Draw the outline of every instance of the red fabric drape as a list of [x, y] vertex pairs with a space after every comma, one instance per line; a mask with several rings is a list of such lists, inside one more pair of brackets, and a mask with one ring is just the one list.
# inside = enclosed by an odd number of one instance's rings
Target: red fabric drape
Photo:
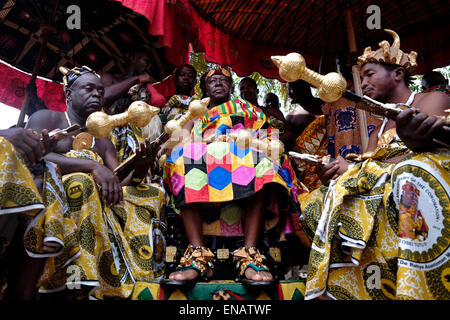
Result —
[[165, 0], [115, 0], [120, 2], [125, 6], [140, 14], [144, 15], [150, 22], [148, 31], [150, 35], [158, 36], [160, 44], [167, 48], [166, 51], [166, 59], [176, 67], [189, 62], [189, 43], [182, 37], [184, 37], [182, 29], [176, 22], [176, 13], [173, 7], [167, 6]]
[[[120, 2], [125, 6], [147, 17], [150, 22], [149, 33], [160, 37], [162, 45], [166, 47], [166, 57], [173, 64], [179, 66], [187, 61], [186, 59], [189, 55], [189, 43], [191, 43], [194, 51], [205, 53], [205, 60], [223, 66], [230, 66], [238, 76], [247, 76], [256, 71], [267, 78], [275, 78], [280, 79], [277, 68], [271, 63], [270, 56], [287, 54], [293, 50], [260, 45], [253, 42], [232, 37], [215, 28], [198, 15], [187, 0], [178, 0], [176, 4], [171, 4], [170, 1], [158, 0], [115, 0]], [[308, 67], [317, 70], [319, 65], [319, 57], [305, 55]]]
[[[0, 102], [18, 109], [21, 109], [26, 93], [26, 87], [30, 81], [31, 75], [17, 70], [5, 64], [0, 63]], [[59, 111], [64, 111], [66, 110], [64, 89], [61, 84], [37, 78], [36, 81], [37, 93], [38, 97], [42, 99], [46, 105], [48, 109]]]

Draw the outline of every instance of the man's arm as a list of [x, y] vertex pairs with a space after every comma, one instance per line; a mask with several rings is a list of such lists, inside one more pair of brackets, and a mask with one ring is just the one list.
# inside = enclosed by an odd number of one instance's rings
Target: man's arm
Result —
[[24, 160], [27, 167], [31, 168], [38, 162], [42, 160], [42, 157], [53, 149], [55, 142], [48, 136], [48, 132], [45, 128], [41, 132], [41, 137], [37, 134], [31, 129], [17, 128], [10, 128], [8, 129], [0, 130], [0, 136], [2, 136], [12, 144], [15, 148], [22, 156]]
[[[416, 107], [404, 110], [396, 117], [396, 126], [397, 134], [408, 147], [410, 149], [414, 151], [429, 151], [450, 144], [450, 132], [444, 128], [444, 122], [435, 116], [446, 116], [445, 110], [450, 108], [449, 98], [445, 93], [439, 92], [432, 92], [424, 95], [415, 103]], [[420, 113], [413, 115], [417, 108], [419, 109]], [[436, 141], [436, 140], [445, 143], [443, 144]]]
[[147, 74], [137, 75], [139, 76], [133, 76], [119, 82], [115, 83], [114, 82], [113, 76], [109, 74], [106, 74], [101, 77], [103, 83], [105, 86], [104, 104], [107, 106], [113, 103], [117, 99], [127, 92], [131, 87], [137, 84], [142, 83], [148, 82], [152, 80], [151, 76]]

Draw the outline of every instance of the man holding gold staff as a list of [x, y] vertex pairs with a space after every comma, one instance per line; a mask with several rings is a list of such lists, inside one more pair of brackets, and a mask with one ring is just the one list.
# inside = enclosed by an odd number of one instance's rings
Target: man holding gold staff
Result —
[[[92, 288], [89, 294], [90, 298], [98, 299], [130, 297], [135, 281], [152, 281], [162, 276], [164, 272], [163, 256], [165, 224], [161, 209], [163, 205], [162, 191], [158, 188], [142, 183], [156, 154], [156, 149], [145, 139], [137, 149], [132, 172], [122, 181], [113, 172], [119, 165], [114, 146], [108, 138], [109, 131], [100, 135], [97, 131], [92, 135], [87, 132], [83, 132], [74, 138], [58, 141], [54, 151], [45, 157], [58, 165], [63, 175], [63, 183], [69, 206], [69, 213], [64, 216], [64, 237], [66, 245], [62, 254], [56, 258], [48, 260], [40, 282], [42, 293], [51, 290], [63, 289], [70, 283]], [[76, 124], [88, 127], [88, 131], [99, 130], [114, 125], [105, 113], [103, 120], [91, 130], [89, 126], [89, 116], [101, 110], [104, 96], [104, 87], [99, 76], [87, 67], [70, 69], [60, 68], [64, 75], [67, 109], [65, 113], [43, 110], [35, 113], [29, 120], [27, 126], [36, 130], [44, 128], [51, 130]], [[67, 270], [69, 265], [78, 278], [71, 278]]]
[[[162, 283], [166, 285], [183, 285], [192, 284], [201, 279], [206, 280], [214, 278], [213, 253], [205, 244], [204, 235], [215, 230], [210, 225], [204, 223], [205, 219], [211, 219], [209, 210], [205, 210], [206, 204], [221, 205], [236, 203], [242, 210], [242, 229], [240, 224], [236, 227], [244, 238], [243, 246], [233, 252], [233, 259], [237, 264], [237, 274], [245, 285], [270, 285], [274, 283], [273, 277], [268, 269], [258, 248], [260, 237], [264, 228], [280, 227], [280, 233], [285, 232], [286, 225], [296, 230], [289, 219], [293, 216], [297, 217], [298, 206], [295, 200], [298, 193], [304, 192], [303, 186], [299, 185], [294, 172], [279, 140], [272, 139], [270, 127], [262, 110], [245, 101], [231, 99], [232, 78], [230, 72], [223, 68], [208, 71], [206, 78], [206, 89], [209, 102], [208, 109], [204, 111], [201, 121], [195, 121], [190, 135], [182, 134], [186, 138], [173, 148], [164, 165], [165, 181], [169, 191], [173, 194], [175, 207], [180, 210], [187, 236], [190, 243], [178, 266], [179, 270], [171, 273]], [[275, 195], [278, 199], [278, 205], [272, 206], [268, 216], [267, 208]], [[229, 226], [217, 224], [218, 231], [222, 231]], [[223, 218], [229, 222], [233, 217]], [[170, 124], [170, 120], [166, 126], [166, 132]], [[289, 217], [282, 217], [285, 212]]]
[[[448, 148], [434, 150], [433, 156], [425, 162], [428, 173], [413, 169], [405, 169], [404, 164], [416, 157], [408, 147], [413, 144], [405, 144], [396, 134], [395, 116], [390, 115], [391, 119], [385, 118], [381, 126], [377, 127], [369, 140], [368, 151], [362, 155], [350, 154], [344, 159], [326, 164], [318, 164], [318, 171], [324, 186], [310, 193], [298, 196], [302, 211], [301, 221], [312, 242], [305, 299], [324, 298], [365, 300], [370, 299], [449, 299], [449, 292], [446, 277], [448, 267], [449, 239], [447, 230], [450, 217], [449, 204], [448, 168], [449, 153]], [[406, 123], [422, 124], [422, 135], [435, 130], [437, 116], [445, 116], [445, 110], [449, 108], [449, 101], [444, 93], [437, 92], [414, 95], [408, 88], [408, 80], [416, 65], [416, 52], [407, 54], [400, 50], [400, 39], [394, 31], [385, 30], [395, 38], [391, 46], [386, 40], [380, 43], [380, 49], [373, 52], [369, 46], [358, 59], [361, 75], [361, 84], [364, 95], [386, 105], [380, 115], [388, 115], [394, 104], [402, 104], [404, 108], [415, 107], [423, 113], [407, 119], [407, 111], [401, 116]], [[424, 164], [425, 159], [422, 154], [414, 163]], [[425, 122], [423, 114], [435, 115]], [[439, 148], [440, 144], [435, 144], [432, 148]]]

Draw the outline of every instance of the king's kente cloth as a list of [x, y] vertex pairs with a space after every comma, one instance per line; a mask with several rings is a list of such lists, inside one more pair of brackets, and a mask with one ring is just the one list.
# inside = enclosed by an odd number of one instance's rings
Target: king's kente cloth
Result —
[[[177, 209], [188, 203], [225, 203], [249, 197], [259, 191], [266, 185], [278, 186], [286, 197], [284, 200], [277, 199], [279, 204], [298, 215], [296, 199], [299, 192], [305, 192], [305, 187], [297, 180], [286, 153], [276, 159], [270, 158], [263, 151], [251, 146], [245, 149], [240, 148], [233, 139], [229, 138], [228, 133], [237, 133], [241, 130], [249, 129], [255, 138], [270, 140], [274, 129], [267, 123], [266, 118], [262, 110], [243, 100], [231, 100], [225, 103], [209, 109], [201, 121], [196, 123], [191, 133], [191, 140], [175, 147], [166, 161], [164, 172], [164, 182], [174, 198], [174, 204]], [[223, 219], [223, 225], [230, 225], [236, 222], [228, 219]], [[203, 229], [215, 234], [209, 226]]]

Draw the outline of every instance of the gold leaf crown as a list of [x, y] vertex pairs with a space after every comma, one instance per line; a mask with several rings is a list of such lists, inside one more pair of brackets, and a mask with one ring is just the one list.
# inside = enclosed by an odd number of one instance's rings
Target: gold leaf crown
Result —
[[86, 73], [92, 73], [98, 77], [100, 78], [100, 75], [99, 75], [94, 71], [90, 68], [86, 66], [79, 67], [75, 67], [71, 69], [69, 69], [63, 66], [59, 66], [59, 71], [63, 74], [63, 78], [64, 88], [68, 88], [69, 87], [82, 75]]
[[400, 39], [397, 33], [392, 30], [388, 29], [384, 29], [384, 31], [390, 34], [394, 39], [392, 45], [391, 45], [385, 40], [379, 43], [380, 49], [373, 51], [370, 46], [365, 48], [363, 53], [358, 59], [357, 65], [360, 69], [365, 63], [372, 62], [381, 62], [389, 64], [394, 64], [399, 65], [405, 68], [411, 75], [414, 73], [417, 66], [416, 60], [417, 56], [417, 52], [412, 51], [408, 54], [404, 53], [400, 48]]

